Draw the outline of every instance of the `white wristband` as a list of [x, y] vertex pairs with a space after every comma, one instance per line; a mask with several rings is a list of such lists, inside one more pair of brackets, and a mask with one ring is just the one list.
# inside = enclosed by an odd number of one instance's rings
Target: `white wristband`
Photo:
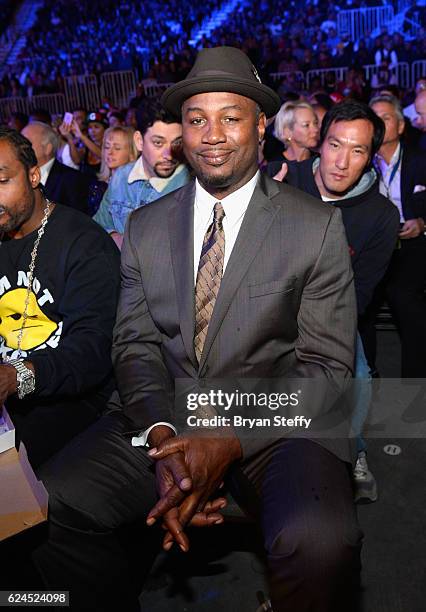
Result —
[[131, 444], [135, 447], [140, 446], [144, 446], [149, 448], [148, 439], [149, 434], [151, 430], [160, 425], [168, 426], [177, 436], [177, 429], [171, 424], [167, 422], [157, 422], [142, 432], [137, 436], [132, 437]]

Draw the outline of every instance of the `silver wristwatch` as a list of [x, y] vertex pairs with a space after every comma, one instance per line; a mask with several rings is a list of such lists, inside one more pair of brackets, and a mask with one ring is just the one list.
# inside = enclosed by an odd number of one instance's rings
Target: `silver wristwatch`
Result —
[[22, 399], [27, 395], [33, 392], [35, 388], [35, 377], [33, 372], [28, 368], [24, 365], [24, 361], [21, 359], [9, 359], [7, 364], [12, 366], [16, 369], [17, 373], [17, 393], [19, 399]]

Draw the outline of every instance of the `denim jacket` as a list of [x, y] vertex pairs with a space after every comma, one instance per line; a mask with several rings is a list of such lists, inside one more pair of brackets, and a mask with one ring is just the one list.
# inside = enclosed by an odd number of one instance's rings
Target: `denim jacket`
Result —
[[117, 169], [113, 175], [97, 212], [93, 218], [98, 223], [108, 232], [116, 231], [120, 233], [124, 233], [125, 224], [128, 216], [133, 210], [150, 203], [186, 184], [190, 179], [189, 173], [185, 165], [179, 165], [171, 177], [167, 178], [154, 177], [147, 180], [143, 165], [141, 156], [136, 162], [132, 162]]

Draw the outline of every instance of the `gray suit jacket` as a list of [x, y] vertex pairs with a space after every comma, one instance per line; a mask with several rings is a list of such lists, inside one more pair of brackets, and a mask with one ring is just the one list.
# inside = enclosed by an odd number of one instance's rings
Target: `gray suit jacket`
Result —
[[[352, 375], [356, 321], [356, 306], [348, 248], [339, 210], [293, 188], [262, 175], [248, 207], [221, 284], [200, 363], [196, 360], [193, 344], [194, 332], [193, 211], [195, 187], [192, 183], [131, 214], [127, 224], [122, 252], [122, 289], [114, 334], [113, 359], [121, 403], [125, 412], [135, 425], [135, 430], [142, 430], [159, 421], [175, 422], [174, 383], [175, 378], [205, 379], [290, 377], [321, 379], [342, 390]], [[241, 439], [244, 457], [250, 457], [272, 442], [265, 439]], [[324, 445], [344, 460], [350, 460], [348, 441], [326, 441]], [[309, 399], [315, 412], [321, 412], [325, 398], [315, 392]]]

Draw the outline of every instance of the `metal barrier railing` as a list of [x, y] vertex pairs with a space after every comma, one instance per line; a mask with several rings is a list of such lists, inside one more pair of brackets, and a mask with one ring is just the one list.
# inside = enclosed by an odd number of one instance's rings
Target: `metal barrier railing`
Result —
[[308, 89], [311, 83], [314, 78], [319, 78], [322, 86], [324, 86], [328, 81], [329, 75], [334, 77], [334, 82], [344, 81], [349, 67], [337, 67], [339, 68], [317, 69], [311, 70], [306, 73], [306, 82]]
[[[396, 78], [396, 85], [400, 87], [406, 88], [410, 87], [410, 72], [408, 63], [404, 62], [400, 62], [392, 67], [389, 67], [389, 72], [395, 74]], [[373, 75], [379, 74], [381, 67], [375, 64], [362, 66], [365, 72], [366, 79], [371, 82]]]
[[64, 81], [65, 85], [65, 93], [70, 110], [80, 107], [84, 108], [88, 110], [99, 108], [100, 104], [100, 94], [96, 76], [94, 75], [79, 75], [73, 76], [65, 77]]
[[[62, 114], [67, 111], [71, 111], [79, 107], [90, 109], [99, 108], [101, 95], [95, 75], [79, 75], [65, 78], [65, 94], [52, 94], [38, 95], [31, 98], [16, 97], [0, 98], [0, 118], [7, 121], [12, 112], [22, 112], [28, 114], [35, 108], [44, 108], [54, 115]], [[120, 108], [126, 106], [136, 89], [136, 79], [132, 70], [101, 74], [101, 92]], [[343, 81], [349, 68], [344, 66], [339, 68], [317, 69], [308, 71], [305, 76], [302, 71], [270, 73], [270, 78], [276, 84], [285, 79], [292, 78], [300, 85], [309, 88], [314, 78], [319, 78], [322, 86], [325, 85], [331, 74], [334, 81]], [[405, 62], [398, 63], [395, 67], [398, 86], [405, 88], [414, 87], [417, 80], [422, 77], [426, 77], [426, 60], [419, 60], [412, 63], [411, 67]], [[159, 95], [174, 83], [152, 83], [144, 85], [145, 92], [148, 97]], [[366, 77], [369, 81], [381, 69], [376, 64], [363, 66]]]
[[19, 112], [23, 113], [28, 114], [29, 110], [29, 99], [20, 97], [11, 97], [7, 98], [0, 98], [0, 115], [4, 120], [8, 120], [13, 112]]
[[411, 81], [412, 87], [415, 87], [417, 81], [421, 78], [426, 78], [426, 60], [418, 60], [413, 62], [411, 66]]
[[[271, 73], [269, 76], [275, 83], [289, 75], [297, 75], [297, 79], [302, 83], [306, 79], [306, 86], [309, 88], [314, 78], [319, 78], [322, 87], [324, 86], [332, 74], [334, 82], [344, 81], [349, 67], [336, 67], [338, 68], [316, 69], [308, 71], [305, 78], [302, 72], [297, 72], [291, 73], [287, 72]], [[421, 60], [413, 63], [410, 75], [410, 66], [405, 62], [401, 62], [395, 65], [391, 70], [395, 70], [396, 79], [397, 83], [400, 87], [407, 88], [414, 86], [417, 79], [426, 74], [426, 60]], [[380, 71], [380, 66], [374, 64], [363, 66], [367, 80], [371, 80], [372, 77]]]
[[52, 115], [63, 115], [68, 108], [65, 96], [59, 93], [60, 94], [53, 94], [37, 95], [30, 98], [14, 97], [0, 99], [0, 117], [4, 120], [8, 120], [13, 112], [21, 112], [29, 115], [33, 109], [42, 108], [46, 110]]
[[269, 75], [273, 82], [286, 80], [290, 78], [294, 78], [296, 81], [300, 82], [304, 82], [305, 77], [303, 72], [301, 71], [287, 71], [283, 72], [280, 72], [272, 73]]
[[375, 30], [385, 26], [394, 18], [394, 11], [393, 7], [389, 5], [379, 6], [362, 8], [346, 10], [342, 10], [337, 13], [337, 23], [338, 33], [340, 37], [345, 36], [349, 36], [350, 40], [355, 41], [371, 34]]
[[148, 85], [144, 85], [144, 90], [147, 97], [153, 97], [159, 95], [168, 88], [174, 84], [175, 83], [169, 82], [171, 83], [157, 83]]
[[54, 94], [36, 95], [29, 99], [29, 103], [30, 109], [41, 108], [45, 109], [52, 115], [63, 115], [68, 109], [68, 107], [65, 96], [65, 95], [60, 93], [58, 94]]
[[136, 92], [136, 79], [133, 71], [119, 71], [115, 72], [105, 73], [101, 75], [101, 96], [109, 99], [116, 107], [123, 107], [127, 105], [130, 98], [135, 96]]

